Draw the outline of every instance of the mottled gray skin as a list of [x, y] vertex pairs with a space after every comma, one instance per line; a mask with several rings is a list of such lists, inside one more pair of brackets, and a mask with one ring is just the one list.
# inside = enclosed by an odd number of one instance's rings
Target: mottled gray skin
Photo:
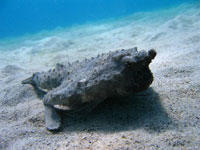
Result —
[[[153, 76], [149, 68], [149, 65], [156, 55], [155, 50], [143, 51], [137, 51], [137, 48], [130, 49], [111, 52], [106, 54], [98, 55], [97, 57], [89, 59], [79, 62], [74, 62], [71, 64], [63, 64], [65, 65], [57, 64], [53, 70], [49, 70], [48, 72], [34, 73], [33, 76], [21, 82], [24, 84], [30, 84], [34, 86], [37, 91], [43, 91], [44, 94], [43, 101], [48, 110], [46, 114], [46, 122], [49, 122], [49, 118], [52, 122], [52, 126], [50, 127], [49, 123], [46, 123], [48, 129], [52, 130], [56, 129], [60, 127], [60, 123], [58, 123], [60, 121], [59, 117], [56, 113], [53, 106], [58, 105], [63, 105], [68, 106], [69, 110], [79, 111], [80, 110], [88, 111], [95, 107], [99, 103], [111, 97], [125, 97], [130, 96], [137, 92], [143, 91], [149, 87], [153, 80]], [[49, 112], [52, 112], [51, 116], [50, 117]], [[55, 118], [51, 120], [52, 116]], [[55, 125], [56, 121], [58, 125]]]

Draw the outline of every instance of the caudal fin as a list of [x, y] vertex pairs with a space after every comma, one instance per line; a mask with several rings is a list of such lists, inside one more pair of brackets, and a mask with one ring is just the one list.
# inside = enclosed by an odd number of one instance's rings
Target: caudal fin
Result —
[[33, 84], [33, 77], [33, 76], [26, 79], [21, 82], [23, 84]]

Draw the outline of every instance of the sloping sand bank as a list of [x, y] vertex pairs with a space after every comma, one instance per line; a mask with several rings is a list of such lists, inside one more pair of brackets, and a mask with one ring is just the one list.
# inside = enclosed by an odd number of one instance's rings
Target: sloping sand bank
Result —
[[[187, 149], [196, 150], [200, 149], [200, 18], [200, 5], [196, 3], [192, 5], [187, 4], [174, 8], [158, 12], [146, 13], [142, 13], [127, 17], [114, 22], [106, 22], [98, 25], [93, 24], [55, 32], [44, 38], [35, 37], [25, 41], [21, 40], [18, 45], [3, 47], [0, 48], [8, 50], [0, 53], [0, 113], [0, 149], [71, 149], [145, 149]], [[153, 83], [147, 91], [140, 93], [128, 100], [111, 100], [101, 104], [90, 114], [85, 118], [72, 118], [65, 116], [63, 122], [64, 126], [62, 131], [57, 133], [51, 133], [45, 129], [44, 118], [44, 110], [42, 102], [38, 99], [30, 86], [26, 85], [21, 85], [21, 81], [27, 77], [33, 72], [47, 69], [58, 62], [80, 60], [86, 57], [91, 57], [97, 54], [123, 48], [135, 47], [136, 46], [140, 49], [146, 49], [155, 48], [159, 54], [150, 66], [155, 78]]]

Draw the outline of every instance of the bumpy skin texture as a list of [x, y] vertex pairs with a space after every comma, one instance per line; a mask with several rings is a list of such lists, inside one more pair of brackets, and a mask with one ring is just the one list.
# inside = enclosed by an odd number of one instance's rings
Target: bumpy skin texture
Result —
[[109, 97], [118, 96], [128, 96], [131, 94], [142, 91], [149, 87], [153, 80], [153, 76], [149, 69], [149, 64], [156, 54], [155, 50], [151, 50], [148, 52], [142, 51], [138, 52], [136, 48], [125, 50], [111, 52], [107, 54], [103, 54], [94, 58], [80, 62], [75, 62], [71, 64], [62, 65], [58, 63], [53, 70], [49, 70], [48, 72], [36, 73], [33, 76], [33, 83], [37, 88], [48, 90], [47, 94], [43, 98], [45, 104], [54, 105], [59, 104], [66, 105], [73, 108], [83, 103], [95, 101], [102, 101]]
[[72, 110], [78, 110], [88, 105], [91, 108], [110, 97], [124, 97], [129, 96], [137, 92], [143, 91], [149, 87], [153, 80], [153, 76], [149, 68], [149, 65], [156, 55], [155, 50], [143, 51], [137, 51], [137, 48], [130, 49], [111, 52], [106, 54], [99, 55], [95, 58], [87, 59], [81, 62], [74, 62], [71, 64], [57, 64], [55, 68], [46, 72], [32, 74], [34, 75], [28, 79], [21, 82], [25, 84], [27, 83], [31, 84], [38, 89], [47, 91], [43, 98], [44, 105], [54, 106], [55, 105], [64, 105], [68, 106]]

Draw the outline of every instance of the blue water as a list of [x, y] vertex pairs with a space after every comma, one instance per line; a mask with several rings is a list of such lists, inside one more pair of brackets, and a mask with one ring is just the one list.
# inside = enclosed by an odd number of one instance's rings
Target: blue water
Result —
[[136, 12], [145, 11], [149, 11], [173, 6], [181, 3], [195, 0], [134, 0], [0, 0], [0, 38], [3, 39], [3, 38], [21, 36], [25, 34], [28, 34], [40, 32], [42, 30], [50, 30], [54, 29], [58, 27], [66, 27], [91, 22], [124, 16], [132, 14]]

